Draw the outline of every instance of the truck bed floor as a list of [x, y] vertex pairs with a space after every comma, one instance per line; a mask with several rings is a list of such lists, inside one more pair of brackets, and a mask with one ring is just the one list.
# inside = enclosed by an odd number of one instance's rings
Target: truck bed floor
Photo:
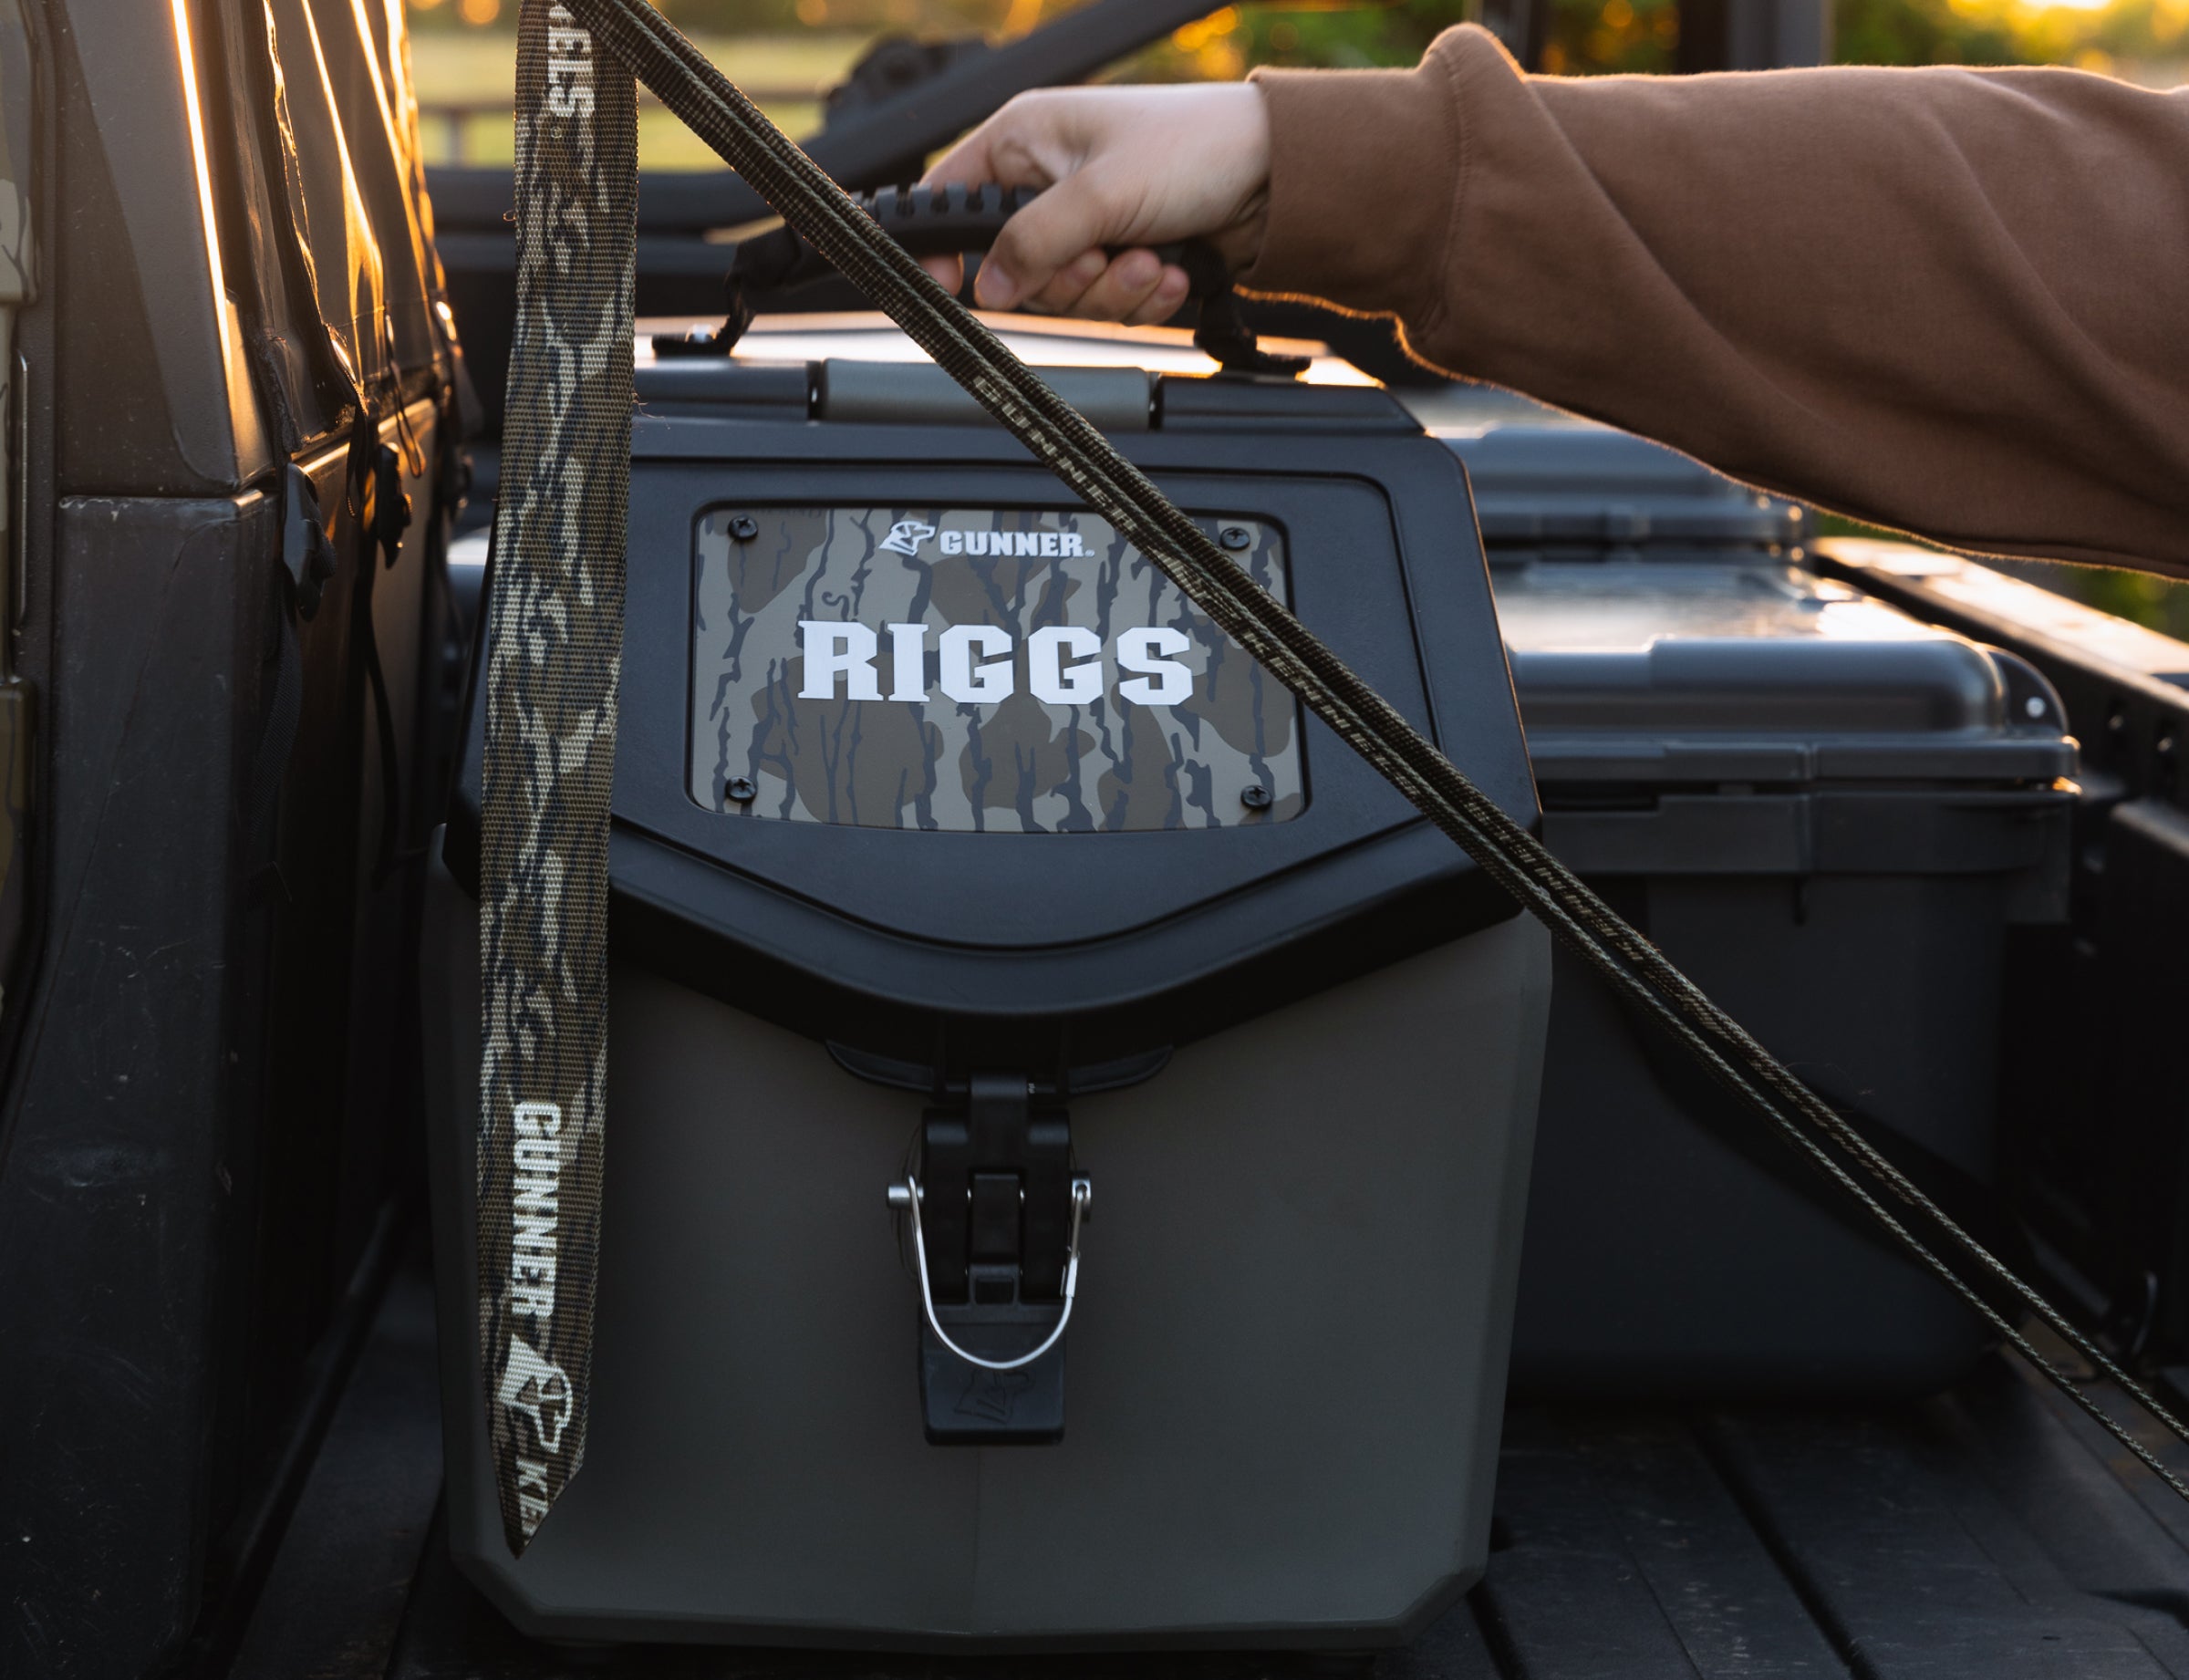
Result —
[[[1415, 1646], [1356, 1670], [1381, 1680], [1772, 1680], [1844, 1675], [1885, 1680], [2189, 1680], [2189, 1512], [2070, 1408], [2001, 1357], [1948, 1395], [1917, 1404], [1860, 1407], [1560, 1408], [1518, 1405], [1508, 1414], [1492, 1560], [1485, 1581]], [[1240, 1655], [961, 1659], [742, 1651], [585, 1651], [539, 1647], [515, 1635], [451, 1568], [437, 1516], [440, 1467], [431, 1297], [424, 1277], [399, 1275], [334, 1419], [235, 1655], [228, 1680], [1229, 1680], [1348, 1672], [1329, 1659]]]

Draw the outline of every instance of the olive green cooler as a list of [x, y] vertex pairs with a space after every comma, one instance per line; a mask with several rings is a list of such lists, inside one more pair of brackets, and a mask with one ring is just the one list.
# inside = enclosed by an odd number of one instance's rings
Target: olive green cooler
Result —
[[[756, 368], [747, 400], [638, 420], [614, 838], [606, 1184], [586, 1457], [520, 1560], [504, 1544], [486, 1436], [472, 1224], [478, 1044], [478, 720], [430, 902], [426, 963], [451, 1537], [459, 1564], [521, 1629], [554, 1638], [893, 1646], [1367, 1646], [1407, 1639], [1477, 1578], [1483, 1564], [1551, 971], [1546, 935], [1132, 550], [989, 429], [773, 420]], [[1461, 472], [1378, 392], [1271, 387], [1261, 407], [1159, 380], [1149, 430], [1121, 440], [1171, 495], [1509, 809], [1532, 821], [1533, 793]], [[1291, 403], [1323, 405], [1312, 430], [1272, 430]]]

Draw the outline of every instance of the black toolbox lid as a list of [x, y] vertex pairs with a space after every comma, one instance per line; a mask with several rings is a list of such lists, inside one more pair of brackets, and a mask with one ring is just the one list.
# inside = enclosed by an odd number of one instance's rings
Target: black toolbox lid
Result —
[[1499, 567], [1496, 589], [1543, 806], [1543, 839], [1571, 867], [1592, 876], [1987, 876], [2006, 887], [2003, 912], [2012, 921], [2056, 923], [2065, 917], [2076, 754], [2058, 694], [2026, 660], [1927, 626], [1856, 591], [1780, 562], [1637, 562]]
[[[1257, 816], [1141, 832], [994, 832], [810, 814], [823, 794], [780, 798], [758, 757], [744, 789], [747, 742], [717, 764], [713, 725], [736, 659], [785, 661], [797, 652], [777, 625], [735, 629], [695, 653], [694, 620], [720, 629], [725, 531], [735, 526], [756, 553], [829, 518], [872, 534], [842, 572], [800, 571], [793, 619], [869, 619], [889, 662], [893, 621], [942, 609], [940, 593], [906, 598], [877, 586], [910, 558], [971, 553], [970, 519], [1074, 539], [1039, 558], [1116, 554], [1060, 485], [994, 425], [936, 423], [945, 399], [919, 377], [866, 379], [858, 421], [829, 414], [865, 345], [839, 332], [792, 375], [721, 368], [649, 386], [636, 431], [625, 670], [611, 856], [611, 934], [619, 950], [748, 1010], [869, 1056], [929, 1063], [1030, 1055], [1043, 1034], [1078, 1069], [1182, 1042], [1515, 914], [1512, 902], [1344, 745], [1311, 718], [1298, 723], [1304, 796], [1285, 793]], [[1462, 472], [1451, 453], [1374, 387], [1196, 382], [1167, 371], [1155, 382], [1146, 428], [1115, 433], [1120, 446], [1198, 518], [1271, 534], [1294, 609], [1521, 822], [1537, 821], [1533, 790]], [[1049, 608], [1021, 550], [976, 592], [951, 579], [951, 623], [998, 614], [1023, 650]], [[475, 887], [481, 717], [476, 697], [446, 852], [458, 878]], [[1135, 571], [1081, 579], [1095, 596], [1122, 581], [1119, 626], [1187, 621]], [[1056, 358], [1093, 366], [1094, 341], [1073, 337]]]
[[2073, 773], [2077, 754], [2058, 697], [2027, 662], [1918, 621], [1855, 590], [1782, 562], [1539, 564], [1496, 572], [1498, 603], [1537, 778], [1546, 791], [1588, 784], [1866, 782], [2043, 783]]
[[1692, 559], [1696, 557], [1790, 554], [1806, 535], [1804, 510], [1797, 503], [1743, 486], [1664, 446], [1592, 423], [1523, 410], [1520, 419], [1498, 416], [1486, 424], [1439, 428], [1437, 434], [1468, 469], [1483, 540], [1494, 567], [1542, 560]]

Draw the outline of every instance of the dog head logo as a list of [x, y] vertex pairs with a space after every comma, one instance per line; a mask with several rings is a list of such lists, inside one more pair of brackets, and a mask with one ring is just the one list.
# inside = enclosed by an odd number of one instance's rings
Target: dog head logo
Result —
[[921, 544], [937, 535], [937, 527], [916, 520], [906, 519], [896, 522], [887, 535], [879, 543], [878, 547], [909, 556], [917, 556]]
[[521, 1412], [530, 1417], [541, 1452], [551, 1454], [558, 1451], [560, 1439], [574, 1412], [570, 1380], [560, 1366], [545, 1360], [524, 1338], [513, 1335], [509, 1346], [509, 1356], [497, 1390], [498, 1402], [505, 1409]]

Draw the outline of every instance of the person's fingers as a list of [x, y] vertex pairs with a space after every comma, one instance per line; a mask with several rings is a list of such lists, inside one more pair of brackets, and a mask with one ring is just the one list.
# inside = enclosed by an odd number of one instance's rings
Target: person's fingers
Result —
[[1131, 210], [1111, 178], [1112, 172], [1097, 164], [1068, 175], [1008, 220], [981, 265], [976, 284], [979, 298], [988, 308], [1007, 309], [1041, 292], [1060, 271], [1087, 253], [1099, 254], [1130, 221]]
[[923, 185], [962, 184], [970, 186], [985, 184], [994, 179], [990, 151], [996, 118], [992, 118], [961, 140], [930, 166], [922, 178]]
[[[1021, 99], [1007, 105], [944, 155], [922, 177], [926, 184], [1048, 188], [1071, 165], [1048, 154], [1058, 151], [1062, 124], [1054, 101]], [[1098, 261], [1074, 275], [1065, 275], [1074, 259], [1088, 254], [1092, 243], [1084, 241], [1074, 250], [1061, 249], [1067, 241], [1043, 242], [1034, 252], [1022, 254], [1015, 266], [1008, 250], [1000, 262], [995, 250], [985, 254], [975, 282], [977, 301], [991, 308], [1037, 307], [1062, 314], [1103, 266]], [[1024, 235], [1021, 229], [1004, 244], [1014, 243]]]
[[1040, 312], [1060, 315], [1073, 313], [1084, 293], [1103, 276], [1110, 263], [1105, 252], [1086, 251], [1059, 270], [1040, 291], [1022, 300], [1018, 306]]
[[1145, 305], [1161, 284], [1163, 265], [1154, 253], [1142, 247], [1123, 252], [1106, 264], [1103, 272], [1084, 290], [1069, 313], [1082, 318], [1120, 322]]
[[1006, 223], [974, 279], [977, 300], [991, 309], [1026, 307], [1146, 320], [1183, 298], [1182, 283], [1136, 264], [1119, 273], [1103, 253], [1199, 235], [1214, 239], [1233, 264], [1250, 260], [1260, 238], [1269, 159], [1268, 120], [1261, 94], [1250, 84], [1192, 87], [1054, 89], [1020, 95], [952, 149], [927, 173], [929, 183], [1032, 187], [1040, 195]]
[[1167, 264], [1163, 267], [1157, 285], [1139, 306], [1124, 317], [1126, 324], [1134, 326], [1159, 325], [1168, 320], [1185, 303], [1189, 287], [1188, 277], [1181, 268]]
[[963, 284], [964, 267], [962, 258], [955, 254], [925, 256], [918, 259], [921, 266], [946, 290], [956, 296]]

